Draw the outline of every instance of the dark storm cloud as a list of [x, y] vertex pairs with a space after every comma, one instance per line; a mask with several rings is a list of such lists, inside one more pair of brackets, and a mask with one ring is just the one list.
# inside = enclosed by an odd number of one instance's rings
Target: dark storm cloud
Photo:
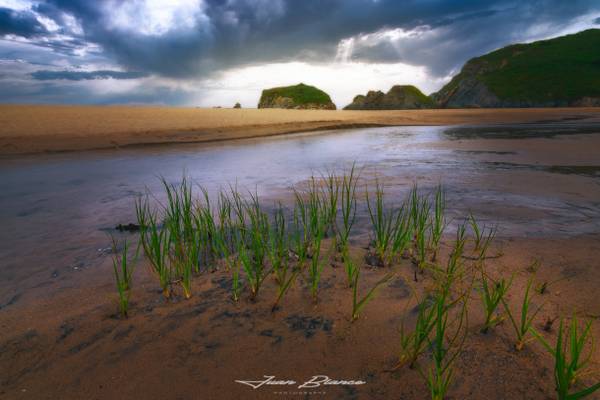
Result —
[[86, 40], [100, 45], [108, 56], [128, 69], [141, 70], [172, 77], [200, 76], [214, 71], [244, 64], [291, 60], [330, 61], [334, 58], [338, 44], [342, 39], [383, 29], [400, 28], [407, 31], [423, 25], [440, 34], [415, 36], [415, 40], [383, 41], [356, 49], [354, 59], [369, 62], [403, 62], [415, 65], [426, 65], [434, 74], [443, 75], [459, 66], [469, 57], [524, 38], [527, 29], [537, 24], [559, 27], [578, 17], [600, 9], [600, 4], [594, 0], [540, 0], [532, 2], [488, 0], [431, 0], [427, 1], [365, 0], [254, 0], [206, 0], [203, 7], [194, 17], [198, 21], [194, 27], [173, 27], [161, 35], [148, 35], [110, 24], [110, 10], [105, 7], [106, 3], [77, 0], [48, 0], [35, 7], [36, 11], [56, 20], [63, 14], [71, 14], [81, 23]]
[[0, 62], [0, 71], [6, 71], [6, 74], [0, 73], [0, 101], [7, 103], [57, 103], [80, 104], [148, 104], [171, 105], [186, 105], [198, 93], [151, 83], [137, 86], [126, 91], [104, 91], [98, 92], [94, 87], [90, 85], [88, 80], [41, 80], [31, 79], [29, 73], [21, 73], [20, 70], [31, 68], [28, 64], [12, 61], [4, 61], [4, 65]]
[[534, 40], [555, 35], [579, 17], [600, 9], [600, 3], [577, 1], [568, 3], [548, 1], [509, 3], [496, 2], [490, 9], [446, 16], [438, 20], [432, 19], [414, 31], [407, 37], [392, 39], [370, 34], [365, 40], [357, 40], [352, 55], [352, 60], [370, 62], [404, 62], [409, 64], [425, 66], [433, 76], [444, 76], [455, 71], [469, 59], [512, 43]]
[[75, 81], [105, 79], [135, 79], [149, 76], [149, 73], [135, 72], [102, 70], [94, 71], [64, 71], [42, 70], [38, 70], [30, 74], [35, 80], [68, 80]]
[[10, 34], [28, 38], [48, 33], [45, 27], [40, 23], [32, 12], [28, 11], [18, 11], [6, 8], [0, 8], [0, 36]]
[[189, 77], [207, 70], [207, 66], [211, 63], [207, 49], [211, 46], [211, 40], [207, 31], [200, 26], [192, 29], [181, 29], [174, 27], [165, 34], [148, 36], [130, 29], [121, 29], [110, 26], [111, 18], [110, 10], [105, 9], [106, 3], [100, 2], [61, 0], [47, 0], [37, 11], [51, 18], [62, 13], [74, 16], [81, 25], [84, 32], [82, 36], [90, 42], [102, 46], [106, 56], [129, 68], [151, 72], [173, 77]]
[[[369, 62], [403, 62], [415, 65], [425, 65], [435, 74], [444, 75], [474, 55], [520, 39], [528, 27], [537, 24], [551, 24], [558, 26], [600, 8], [596, 0], [574, 0], [567, 3], [561, 0], [540, 0], [532, 2], [488, 0], [431, 0], [427, 1], [365, 0], [206, 0], [193, 18], [197, 19], [194, 27], [174, 26], [162, 34], [148, 35], [127, 27], [115, 27], [111, 22], [111, 11], [106, 2], [93, 2], [82, 0], [47, 0], [33, 6], [31, 10], [53, 20], [66, 32], [65, 16], [70, 15], [78, 21], [83, 31], [80, 38], [74, 35], [73, 40], [84, 40], [101, 46], [106, 56], [128, 69], [145, 71], [171, 77], [199, 76], [222, 69], [244, 64], [291, 60], [330, 61], [334, 58], [338, 43], [343, 39], [384, 29], [400, 28], [407, 31], [424, 26], [443, 35], [425, 34], [406, 40], [365, 43], [355, 49], [354, 59]], [[42, 33], [44, 29], [30, 12], [17, 14], [6, 11], [1, 16], [11, 22], [1, 24], [3, 30], [9, 29], [26, 37]], [[76, 45], [44, 41], [42, 45], [68, 52]]]
[[65, 23], [65, 15], [63, 11], [59, 8], [51, 4], [41, 3], [39, 4], [35, 4], [31, 7], [33, 11], [39, 13], [37, 14], [43, 15], [55, 21], [61, 23], [59, 22]]
[[[29, 70], [25, 75], [38, 89], [44, 83], [44, 99], [62, 83], [80, 83], [100, 79], [132, 79], [150, 75], [157, 79], [166, 78], [170, 81], [205, 78], [231, 68], [274, 62], [300, 61], [328, 63], [343, 55], [351, 60], [369, 63], [403, 63], [425, 67], [431, 78], [445, 77], [456, 70], [470, 58], [511, 43], [555, 36], [577, 22], [586, 21], [587, 25], [600, 24], [600, 2], [595, 0], [418, 0], [203, 0], [196, 10], [186, 10], [183, 24], [178, 20], [155, 31], [144, 10], [144, 1], [32, 0], [29, 9], [19, 11], [0, 8], [0, 39], [0, 58], [23, 59], [52, 65], [41, 71]], [[186, 96], [166, 95], [168, 99], [179, 101]], [[85, 70], [98, 70], [91, 72], [78, 71], [78, 64], [85, 65]], [[342, 53], [340, 43], [352, 44]], [[164, 0], [164, 5], [173, 6], [172, 2]], [[41, 54], [31, 55], [35, 48]]]

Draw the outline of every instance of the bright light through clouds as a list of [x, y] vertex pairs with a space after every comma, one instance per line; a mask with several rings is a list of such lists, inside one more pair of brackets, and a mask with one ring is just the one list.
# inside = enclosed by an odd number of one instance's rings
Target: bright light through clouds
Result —
[[3, 7], [16, 10], [25, 10], [30, 8], [31, 4], [31, 2], [26, 0], [0, 0], [0, 7]]
[[468, 59], [512, 43], [532, 41], [600, 27], [600, 0], [542, 0], [534, 2], [499, 0], [476, 2], [469, 0], [436, 0], [434, 8], [431, 1], [363, 0], [324, 1], [320, 0], [68, 0], [0, 0], [0, 102], [120, 104], [124, 103], [230, 107], [238, 101], [245, 107], [256, 107], [262, 90], [270, 87], [306, 83], [326, 90], [339, 108], [351, 102], [354, 96], [373, 90], [387, 91], [396, 84], [413, 84], [428, 94], [440, 88]]
[[313, 65], [300, 62], [270, 64], [249, 67], [227, 71], [214, 80], [205, 81], [200, 84], [202, 88], [198, 96], [193, 99], [194, 103], [201, 107], [220, 106], [228, 107], [239, 101], [245, 107], [256, 107], [263, 88], [296, 84], [300, 82], [318, 87], [330, 94], [334, 103], [340, 108], [350, 103], [356, 94], [364, 94], [369, 90], [377, 89], [387, 91], [393, 84], [412, 84], [419, 87], [426, 93], [433, 91], [443, 84], [444, 79], [433, 79], [428, 76], [424, 67], [417, 67], [399, 63], [391, 64], [375, 64], [348, 62], [336, 62], [328, 64]]
[[118, 28], [126, 30], [133, 30], [146, 35], [162, 35], [173, 29], [178, 29], [182, 30], [195, 28], [198, 14], [200, 13], [202, 4], [201, 0], [179, 0], [175, 1], [163, 0], [128, 1], [114, 0], [106, 3], [106, 9], [111, 16], [109, 23]]

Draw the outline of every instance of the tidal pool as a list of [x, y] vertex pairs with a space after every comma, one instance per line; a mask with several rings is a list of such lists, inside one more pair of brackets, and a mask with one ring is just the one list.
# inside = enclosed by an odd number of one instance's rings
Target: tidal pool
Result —
[[[494, 142], [515, 139], [515, 143], [527, 143], [531, 141], [577, 141], [584, 137], [600, 138], [600, 127], [569, 124], [526, 125], [506, 127], [390, 127], [322, 132], [210, 144], [182, 144], [3, 158], [0, 162], [0, 215], [2, 223], [0, 261], [0, 294], [5, 294], [8, 287], [44, 287], [46, 280], [57, 278], [65, 268], [76, 270], [93, 266], [106, 251], [109, 241], [108, 235], [118, 223], [134, 222], [134, 198], [149, 191], [161, 199], [160, 176], [171, 182], [179, 181], [184, 173], [196, 183], [212, 191], [232, 185], [258, 192], [266, 201], [289, 198], [290, 189], [314, 174], [349, 168], [354, 161], [367, 177], [379, 176], [385, 183], [389, 201], [397, 204], [415, 181], [426, 191], [441, 182], [446, 188], [449, 212], [454, 224], [471, 211], [488, 224], [499, 224], [501, 236], [569, 236], [600, 231], [600, 180], [597, 173], [600, 157], [594, 165], [561, 167], [560, 160], [548, 166], [525, 162], [529, 154], [516, 144], [514, 150], [494, 150]], [[474, 151], [455, 149], [453, 144], [470, 140], [484, 140], [488, 149]], [[3, 295], [0, 299], [0, 305], [9, 300]]]

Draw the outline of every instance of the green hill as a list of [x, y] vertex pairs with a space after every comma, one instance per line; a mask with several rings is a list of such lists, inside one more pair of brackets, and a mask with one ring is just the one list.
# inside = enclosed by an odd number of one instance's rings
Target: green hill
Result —
[[432, 97], [440, 107], [511, 107], [600, 105], [600, 29], [590, 29], [576, 34], [525, 44], [511, 45], [468, 61], [460, 72], [451, 81]]
[[301, 83], [295, 86], [279, 87], [263, 90], [258, 106], [258, 108], [288, 108], [311, 109], [334, 109], [336, 108], [328, 94], [318, 88]]

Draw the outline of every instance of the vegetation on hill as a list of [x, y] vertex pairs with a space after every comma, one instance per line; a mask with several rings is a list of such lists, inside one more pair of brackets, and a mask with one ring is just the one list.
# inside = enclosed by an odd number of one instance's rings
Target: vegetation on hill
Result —
[[381, 110], [404, 109], [413, 109], [434, 108], [435, 104], [433, 100], [424, 94], [417, 88], [411, 85], [395, 85], [386, 93], [379, 91], [369, 91], [366, 96], [360, 94], [354, 98], [352, 103], [346, 106], [345, 109], [352, 110]]
[[481, 57], [492, 66], [492, 70], [481, 76], [482, 81], [500, 98], [514, 100], [552, 101], [557, 98], [573, 101], [586, 97], [600, 97], [600, 29], [591, 29], [577, 34], [526, 44], [518, 44], [506, 47]]
[[579, 105], [600, 105], [600, 29], [590, 29], [576, 34], [525, 44], [511, 45], [468, 61], [460, 72], [444, 88], [431, 96], [437, 101], [439, 106], [459, 107], [464, 106], [558, 106]]
[[313, 86], [307, 85], [301, 83], [293, 86], [271, 88], [263, 90], [258, 107], [263, 108], [275, 107], [280, 108], [331, 108], [336, 109], [329, 95], [323, 91]]
[[421, 92], [418, 88], [412, 85], [404, 85], [402, 87], [406, 93], [406, 94], [411, 96], [418, 100], [420, 103], [429, 105], [433, 106], [433, 102], [430, 97]]

